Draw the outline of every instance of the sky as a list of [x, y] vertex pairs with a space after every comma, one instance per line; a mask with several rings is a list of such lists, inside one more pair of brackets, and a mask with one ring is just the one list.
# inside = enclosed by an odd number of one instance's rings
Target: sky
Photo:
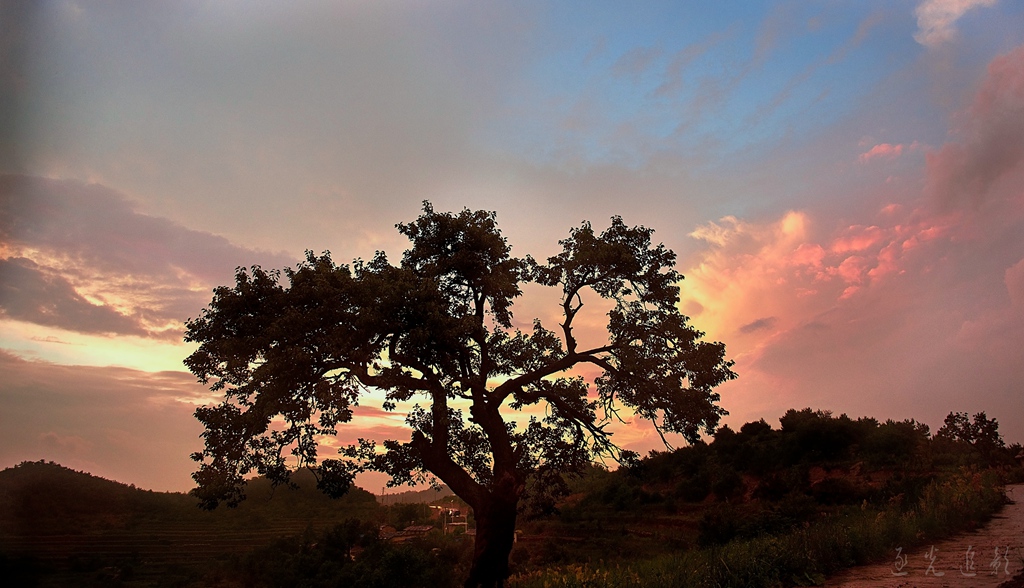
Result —
[[[731, 427], [762, 418], [774, 426], [789, 407], [924, 422], [936, 431], [949, 411], [984, 412], [997, 420], [1006, 442], [1024, 442], [1024, 3], [1008, 0], [876, 0], [795, 2], [433, 2], [105, 1], [0, 1], [0, 468], [41, 458], [145, 488], [182, 491], [192, 487], [190, 453], [203, 447], [194, 408], [217, 400], [181, 364], [193, 348], [182, 341], [185, 319], [196, 317], [238, 266], [289, 267], [309, 249], [345, 261], [387, 251], [396, 260], [407, 244], [394, 225], [415, 219], [427, 199], [439, 210], [494, 210], [515, 255], [545, 258], [583, 220], [606, 226], [612, 216], [656, 230], [654, 238], [678, 253], [682, 310], [710, 340], [724, 342], [739, 378], [719, 388]], [[406, 436], [401, 417], [366, 403], [335, 441]], [[529, 287], [514, 309], [516, 325], [528, 328], [536, 316], [554, 326], [558, 299]], [[655, 430], [634, 421], [617, 427], [615, 441], [643, 453], [662, 447]], [[580, 332], [600, 340], [602, 315], [596, 300]], [[379, 478], [359, 481], [376, 490]]]

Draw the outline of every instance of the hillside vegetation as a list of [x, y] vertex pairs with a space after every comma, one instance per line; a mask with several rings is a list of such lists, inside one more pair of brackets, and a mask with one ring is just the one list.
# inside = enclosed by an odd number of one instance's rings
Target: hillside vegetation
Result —
[[1004, 504], [1003, 483], [1023, 481], [1024, 472], [1016, 459], [1021, 445], [1005, 446], [996, 423], [982, 412], [972, 418], [953, 412], [933, 437], [926, 426], [913, 420], [884, 422], [808, 409], [787, 411], [777, 429], [762, 421], [747, 423], [737, 431], [723, 426], [709, 443], [700, 443], [671, 452], [653, 453], [613, 472], [595, 467], [575, 483], [574, 493], [561, 503], [548, 504], [550, 514], [525, 525], [537, 541], [525, 541], [514, 555], [519, 565], [515, 586], [778, 586], [815, 585], [839, 569], [889, 556], [897, 546], [907, 549], [982, 524]]

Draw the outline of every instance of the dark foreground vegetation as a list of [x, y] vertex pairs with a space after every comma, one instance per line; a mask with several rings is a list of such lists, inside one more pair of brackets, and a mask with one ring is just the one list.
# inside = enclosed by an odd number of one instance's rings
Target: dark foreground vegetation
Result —
[[[525, 588], [537, 586], [818, 586], [829, 575], [847, 567], [891, 558], [896, 547], [908, 550], [981, 525], [1004, 505], [1003, 484], [1024, 480], [1019, 460], [1021, 445], [1005, 446], [995, 421], [984, 414], [951, 413], [934, 437], [920, 422], [855, 419], [806, 409], [787, 411], [776, 430], [763, 421], [745, 424], [738, 432], [723, 427], [708, 444], [698, 444], [669, 453], [658, 453], [616, 472], [592, 471], [576, 484], [581, 492], [562, 505], [557, 516], [531, 523], [544, 534], [587, 537], [586, 541], [563, 540], [532, 552], [513, 553], [523, 564], [511, 585]], [[616, 544], [614, 534], [628, 538]]]
[[[993, 419], [954, 413], [934, 436], [921, 423], [855, 419], [808, 409], [786, 413], [775, 428], [762, 421], [719, 430], [713, 439], [672, 452], [655, 453], [612, 472], [596, 466], [572, 482], [569, 495], [532, 494], [537, 498], [524, 506], [512, 559], [512, 586], [792, 586], [820, 584], [828, 574], [849, 566], [890, 557], [896, 545], [906, 550], [982, 524], [1003, 504], [1002, 483], [1024, 480], [1024, 471], [1015, 459], [1022, 447], [1004, 445]], [[272, 488], [266, 480], [253, 480], [247, 487], [248, 499], [235, 509], [199, 510], [192, 496], [146, 491], [37, 461], [0, 472], [0, 576], [11, 586], [425, 586], [456, 586], [467, 576], [473, 543], [446, 512], [466, 507], [451, 496], [436, 501], [443, 509], [420, 504], [379, 505], [370, 493], [355, 488], [335, 501], [315, 490], [315, 480], [296, 474], [300, 489]]]

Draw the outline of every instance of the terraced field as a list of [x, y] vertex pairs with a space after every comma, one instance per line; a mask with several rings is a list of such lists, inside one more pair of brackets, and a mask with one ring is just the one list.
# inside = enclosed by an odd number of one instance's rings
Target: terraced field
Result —
[[76, 534], [38, 535], [0, 534], [0, 551], [25, 568], [45, 586], [61, 586], [118, 583], [127, 586], [158, 586], [183, 585], [214, 568], [216, 564], [268, 544], [281, 537], [301, 534], [307, 530], [322, 530], [339, 523], [342, 519], [319, 518], [315, 520], [297, 519], [274, 521], [274, 525], [248, 530], [219, 530], [194, 522], [165, 523], [133, 529]]

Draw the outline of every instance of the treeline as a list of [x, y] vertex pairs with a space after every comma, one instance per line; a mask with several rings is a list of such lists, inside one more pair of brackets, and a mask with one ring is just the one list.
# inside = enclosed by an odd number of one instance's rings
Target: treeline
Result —
[[[939, 472], [961, 467], [1019, 469], [1020, 444], [1006, 445], [999, 433], [997, 421], [980, 412], [971, 419], [964, 413], [950, 413], [934, 437], [926, 424], [911, 420], [881, 422], [869, 416], [853, 419], [844, 414], [836, 417], [826, 410], [790, 409], [779, 420], [780, 428], [774, 428], [763, 420], [745, 423], [738, 431], [723, 425], [708, 443], [701, 442], [670, 452], [654, 452], [642, 459], [632, 455], [619, 473], [594, 471], [576, 487], [589, 496], [583, 506], [602, 504], [621, 510], [661, 503], [670, 509], [678, 502], [729, 501], [757, 499], [776, 501], [794, 493], [810, 495], [823, 504], [847, 504], [873, 497], [885, 499], [911, 489], [900, 485], [910, 479], [921, 485]], [[814, 467], [829, 474], [823, 479], [812, 479]]]

